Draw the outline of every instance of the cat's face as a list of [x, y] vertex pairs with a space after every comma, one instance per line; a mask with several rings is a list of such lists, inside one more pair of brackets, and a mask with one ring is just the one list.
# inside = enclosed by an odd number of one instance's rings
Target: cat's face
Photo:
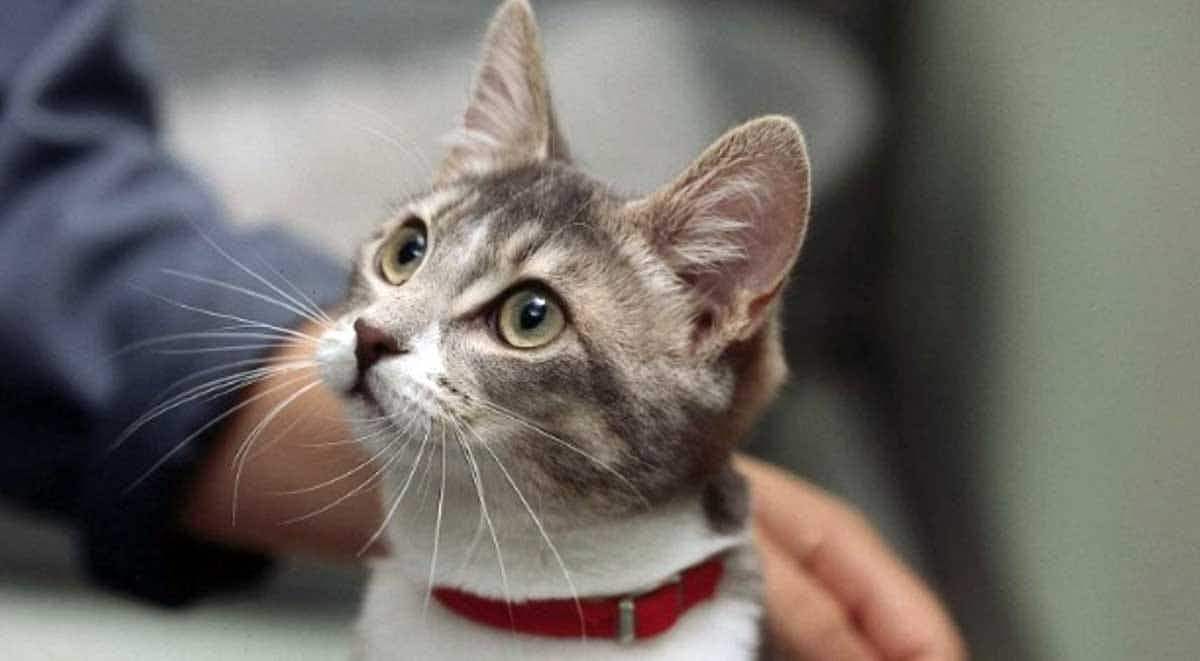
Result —
[[802, 139], [790, 120], [767, 117], [729, 132], [674, 183], [647, 198], [620, 197], [571, 166], [550, 108], [531, 14], [523, 1], [504, 5], [488, 34], [483, 65], [463, 127], [430, 192], [406, 201], [361, 249], [345, 310], [317, 353], [327, 382], [345, 396], [356, 417], [378, 420], [391, 434], [478, 448], [504, 462], [544, 505], [618, 513], [670, 498], [710, 480], [775, 388], [783, 372], [774, 318], [779, 289], [798, 250], [807, 212], [807, 168]]

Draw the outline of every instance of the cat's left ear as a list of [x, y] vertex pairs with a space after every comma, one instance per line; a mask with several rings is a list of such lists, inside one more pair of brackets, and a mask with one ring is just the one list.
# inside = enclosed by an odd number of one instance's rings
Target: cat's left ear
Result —
[[767, 322], [800, 249], [807, 225], [810, 199], [809, 163], [803, 134], [793, 120], [780, 116], [767, 116], [745, 123], [722, 136], [672, 183], [646, 198], [629, 203], [627, 210], [655, 252], [685, 286], [691, 305], [693, 349], [705, 353], [754, 336]]
[[526, 164], [555, 160], [569, 160], [569, 151], [558, 129], [551, 102], [548, 83], [542, 61], [540, 42], [536, 20], [527, 0], [508, 0], [497, 10], [485, 37], [481, 64], [476, 76], [470, 100], [459, 128], [449, 136], [450, 150], [435, 174], [435, 182], [443, 183], [463, 176], [485, 174]]

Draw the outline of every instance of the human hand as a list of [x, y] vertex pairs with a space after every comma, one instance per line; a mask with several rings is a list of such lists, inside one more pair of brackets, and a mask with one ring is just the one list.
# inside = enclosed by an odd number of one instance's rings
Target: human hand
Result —
[[754, 504], [753, 527], [764, 576], [767, 619], [774, 649], [789, 659], [817, 660], [956, 661], [967, 658], [965, 646], [955, 627], [936, 597], [888, 548], [865, 519], [841, 501], [775, 467], [741, 455], [735, 462], [749, 482]]

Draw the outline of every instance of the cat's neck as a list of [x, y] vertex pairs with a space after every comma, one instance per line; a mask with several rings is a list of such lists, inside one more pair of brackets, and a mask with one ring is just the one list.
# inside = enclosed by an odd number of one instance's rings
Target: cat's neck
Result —
[[482, 512], [474, 480], [466, 470], [448, 464], [444, 490], [441, 486], [440, 465], [433, 468], [419, 505], [399, 509], [388, 527], [391, 556], [378, 564], [377, 571], [398, 572], [410, 578], [418, 589], [427, 589], [430, 585], [456, 588], [482, 596], [510, 600], [607, 596], [634, 593], [660, 585], [678, 572], [732, 548], [748, 544], [748, 535], [745, 531], [718, 532], [712, 527], [699, 493], [652, 506], [632, 515], [608, 518], [581, 516], [573, 518], [539, 510], [539, 502], [522, 500], [503, 474], [481, 468], [486, 517]]

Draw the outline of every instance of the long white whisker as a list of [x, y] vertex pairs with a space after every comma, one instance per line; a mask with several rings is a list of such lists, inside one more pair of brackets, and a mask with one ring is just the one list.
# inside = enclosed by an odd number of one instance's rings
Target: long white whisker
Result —
[[363, 546], [359, 550], [357, 555], [362, 556], [380, 538], [398, 509], [411, 484], [417, 469], [420, 464], [422, 456], [432, 430], [432, 422], [427, 428], [426, 433], [419, 446], [413, 464], [403, 485], [380, 525]]
[[581, 637], [586, 639], [586, 623], [578, 591], [562, 556], [556, 546], [552, 541], [540, 519], [536, 514], [513, 478], [495, 451], [475, 433], [473, 429], [464, 421], [465, 429], [479, 441], [481, 447], [489, 454], [520, 501], [551, 552], [563, 575], [576, 606], [581, 630]]
[[317, 443], [300, 444], [300, 447], [312, 448], [331, 447], [350, 445], [358, 445], [387, 431], [396, 431], [398, 436], [402, 436], [407, 433], [414, 423], [414, 419], [410, 418], [409, 422], [399, 431], [392, 422], [391, 417], [386, 415], [357, 418], [347, 416], [323, 417], [324, 421], [339, 423], [356, 423], [363, 426], [377, 424], [381, 424], [381, 431], [363, 436], [343, 440]]
[[442, 427], [441, 452], [441, 472], [437, 506], [435, 520], [433, 544], [427, 589], [423, 604], [422, 617], [427, 613], [433, 590], [433, 585], [436, 572], [440, 538], [440, 530], [442, 522], [446, 483], [447, 445], [446, 432], [447, 426], [443, 423]]
[[300, 361], [296, 364], [280, 364], [232, 374], [197, 385], [153, 407], [130, 424], [122, 432], [107, 448], [108, 453], [116, 450], [136, 432], [147, 424], [177, 407], [215, 393], [220, 396], [254, 382], [272, 375], [303, 369], [309, 366], [306, 361]]
[[174, 306], [203, 315], [224, 320], [240, 322], [254, 328], [267, 329], [311, 343], [315, 344], [319, 342], [318, 338], [303, 332], [227, 313], [219, 312], [177, 301], [149, 290], [131, 285], [135, 290]]
[[318, 516], [334, 508], [365, 490], [376, 483], [386, 470], [400, 458], [407, 447], [411, 439], [401, 443], [392, 454], [379, 468], [356, 487], [329, 503], [313, 511], [281, 521], [279, 525], [289, 525], [301, 522]]
[[[355, 488], [322, 507], [302, 515], [281, 521], [280, 525], [288, 525], [296, 523], [312, 518], [332, 509], [376, 483], [391, 465], [400, 459], [404, 451], [413, 439], [409, 437], [404, 439], [383, 464]], [[402, 430], [398, 430], [395, 439], [385, 444], [385, 449], [391, 449], [397, 439], [405, 437], [416, 418], [412, 418]], [[382, 418], [386, 423], [384, 431], [390, 431], [395, 429], [390, 420], [386, 416]], [[358, 443], [357, 439], [349, 442]]]
[[424, 511], [425, 505], [432, 490], [432, 471], [434, 463], [432, 450], [425, 458], [425, 468], [420, 479], [419, 479], [416, 493], [419, 500], [414, 510], [414, 515]]
[[[403, 152], [407, 156], [413, 158], [417, 166], [425, 170], [431, 170], [432, 166], [423, 153], [402, 141], [396, 136], [369, 126], [359, 125], [361, 129], [369, 132], [382, 139]], [[378, 111], [361, 104], [345, 99], [340, 99], [336, 102], [372, 116], [378, 122], [389, 129], [403, 135], [404, 133], [396, 123]]]
[[252, 461], [263, 455], [278, 442], [292, 433], [292, 431], [302, 423], [308, 421], [312, 416], [312, 410], [306, 410], [297, 416], [265, 443], [261, 445], [257, 452], [253, 453], [248, 459]]
[[329, 326], [325, 319], [318, 318], [310, 310], [295, 303], [284, 301], [248, 288], [200, 275], [169, 268], [164, 268], [160, 270], [165, 274], [201, 284], [205, 284], [237, 293], [279, 307], [318, 325]]
[[248, 376], [238, 380], [227, 383], [215, 390], [200, 394], [204, 401], [209, 401], [218, 399], [230, 393], [235, 392], [251, 384], [255, 383], [275, 374], [306, 369], [312, 367], [312, 365], [306, 364], [295, 365], [280, 369], [273, 367], [263, 368], [266, 370], [274, 370], [263, 374]]
[[[379, 428], [359, 436], [353, 436], [341, 440], [313, 443], [295, 443], [294, 446], [304, 448], [323, 448], [350, 445], [360, 445], [372, 439], [377, 438], [387, 432], [396, 430], [388, 418], [363, 421], [360, 426], [365, 427], [374, 424]], [[314, 417], [325, 422], [331, 422], [343, 423], [343, 419], [333, 419], [318, 417], [314, 413]]]
[[260, 254], [255, 249], [255, 254], [259, 259], [260, 263], [292, 290], [300, 299], [304, 303], [308, 306], [304, 308], [311, 312], [317, 317], [331, 327], [335, 322], [315, 301], [281, 272], [272, 265]]
[[194, 431], [174, 446], [141, 475], [122, 491], [124, 495], [132, 491], [194, 439], [243, 408], [274, 392], [310, 377], [309, 375], [303, 375], [283, 382], [245, 399], [215, 417]]
[[505, 601], [508, 606], [510, 623], [514, 620], [511, 608], [511, 595], [508, 578], [497, 534], [488, 510], [479, 466], [470, 448], [469, 443], [462, 434], [462, 429], [456, 417], [451, 415], [451, 419], [460, 432], [457, 440], [467, 462], [480, 506], [482, 516], [491, 539], [497, 558]]
[[258, 366], [253, 370], [242, 370], [221, 376], [192, 387], [192, 389], [201, 388], [208, 384], [212, 384], [225, 379], [229, 379], [253, 373], [257, 370], [274, 365], [281, 365], [292, 362], [288, 359], [279, 357], [267, 357], [234, 361], [196, 371], [171, 383], [163, 389], [162, 395], [155, 405], [164, 403], [172, 396], [177, 396], [171, 394], [175, 389], [189, 382], [211, 374], [245, 367]]
[[651, 507], [650, 502], [631, 481], [619, 472], [596, 457], [580, 448], [528, 421], [515, 413], [496, 404], [478, 397], [476, 401], [499, 415], [508, 419], [563, 447], [588, 459], [601, 468], [615, 477], [636, 496], [640, 499], [647, 508]]
[[152, 350], [155, 354], [164, 355], [193, 355], [215, 353], [230, 353], [252, 351], [259, 351], [271, 349], [277, 349], [281, 347], [281, 343], [259, 343], [255, 344], [228, 345], [187, 349], [156, 349]]
[[237, 324], [204, 331], [171, 334], [142, 340], [125, 345], [102, 358], [106, 360], [111, 360], [132, 351], [153, 346], [182, 340], [205, 339], [237, 339], [241, 340], [260, 339], [264, 340], [273, 339], [288, 339], [285, 335], [276, 333], [252, 332], [248, 329], [246, 324]]
[[[372, 464], [390, 450], [389, 445], [383, 445], [376, 453], [352, 468], [334, 477], [313, 485], [301, 488], [273, 492], [274, 495], [284, 496], [304, 494], [320, 490], [353, 476]], [[354, 443], [359, 444], [390, 431], [386, 428], [363, 437], [349, 441]]]
[[[294, 305], [303, 308], [302, 304], [268, 280], [253, 270], [247, 267], [235, 258], [227, 251], [220, 246], [210, 237], [194, 222], [189, 219], [194, 229], [210, 246], [231, 263]], [[324, 314], [318, 308], [313, 309], [317, 317]]]
[[305, 394], [323, 383], [318, 379], [306, 385], [290, 395], [270, 410], [258, 424], [248, 434], [235, 454], [232, 465], [235, 469], [231, 509], [231, 525], [236, 526], [236, 516], [241, 482], [249, 452], [255, 442], [274, 419], [291, 404]]

